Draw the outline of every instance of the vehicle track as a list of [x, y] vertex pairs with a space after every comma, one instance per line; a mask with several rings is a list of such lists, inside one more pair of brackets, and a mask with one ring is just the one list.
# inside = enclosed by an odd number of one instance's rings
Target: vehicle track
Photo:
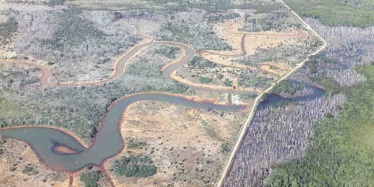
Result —
[[270, 87], [260, 94], [255, 100], [254, 105], [253, 105], [246, 121], [240, 134], [236, 144], [225, 166], [218, 183], [217, 186], [220, 187], [224, 186], [224, 181], [228, 174], [233, 164], [235, 156], [238, 150], [244, 139], [244, 137], [249, 126], [254, 116], [257, 106], [259, 103], [264, 94], [268, 93], [269, 92], [273, 89], [276, 84], [284, 80], [294, 73], [296, 71], [302, 67], [309, 58], [310, 57], [317, 54], [323, 50], [327, 47], [327, 41], [325, 40], [309, 25], [295, 12], [282, 0], [279, 0], [280, 4], [281, 3], [304, 24], [305, 27], [319, 38], [323, 43], [323, 44], [318, 50], [311, 54], [294, 68], [275, 83]]
[[[248, 126], [253, 117], [256, 107], [264, 93], [268, 93], [273, 88], [275, 84], [264, 91], [260, 90], [245, 90], [241, 91], [229, 88], [209, 87], [198, 84], [193, 84], [190, 82], [182, 81], [174, 76], [173, 75], [178, 67], [182, 65], [197, 54], [204, 55], [202, 54], [207, 53], [225, 56], [245, 56], [247, 53], [244, 46], [245, 38], [250, 33], [242, 33], [241, 52], [240, 54], [233, 54], [229, 55], [211, 51], [208, 50], [197, 53], [190, 46], [178, 42], [146, 40], [130, 49], [114, 63], [114, 70], [110, 76], [106, 79], [97, 81], [72, 82], [54, 82], [50, 80], [52, 75], [51, 70], [48, 66], [34, 62], [21, 60], [1, 60], [0, 63], [5, 64], [13, 64], [18, 65], [23, 64], [38, 67], [41, 71], [39, 78], [40, 81], [43, 86], [65, 86], [96, 85], [103, 84], [118, 78], [124, 73], [128, 62], [137, 54], [141, 53], [146, 48], [153, 44], [158, 45], [175, 45], [183, 50], [184, 56], [166, 65], [161, 69], [163, 76], [170, 78], [182, 84], [190, 87], [196, 89], [210, 91], [221, 91], [231, 93], [255, 92], [261, 93], [256, 99], [243, 128], [236, 144], [225, 167], [219, 182], [218, 181], [218, 186], [222, 186], [223, 180], [231, 167], [235, 154], [242, 141]], [[327, 44], [325, 40], [321, 37], [294, 12], [282, 1], [281, 1], [290, 11], [298, 17], [306, 27], [308, 29], [318, 36], [325, 44], [318, 50], [309, 56], [317, 54], [325, 48]], [[277, 81], [277, 83], [285, 79], [298, 69], [304, 65], [306, 59], [287, 74]], [[111, 185], [113, 186], [113, 183], [103, 167], [102, 168], [103, 172]], [[68, 183], [72, 184], [72, 178], [70, 177], [70, 182]]]

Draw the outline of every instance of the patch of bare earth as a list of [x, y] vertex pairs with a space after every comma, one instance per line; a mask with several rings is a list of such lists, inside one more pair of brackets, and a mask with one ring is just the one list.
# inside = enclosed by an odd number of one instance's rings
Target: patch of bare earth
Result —
[[239, 131], [246, 116], [246, 112], [226, 112], [211, 110], [206, 110], [194, 109], [162, 102], [147, 101], [134, 104], [127, 109], [123, 121], [121, 128], [121, 132], [125, 140], [130, 138], [138, 142], [145, 142], [146, 146], [142, 148], [125, 148], [125, 152], [133, 154], [141, 154], [149, 156], [157, 168], [157, 174], [146, 178], [131, 178], [120, 176], [114, 176], [114, 182], [119, 186], [165, 186], [169, 185], [178, 186], [214, 186], [218, 180], [223, 168], [230, 153], [230, 149], [235, 142]]
[[45, 167], [38, 159], [34, 151], [27, 144], [23, 142], [10, 139], [7, 139], [5, 143], [1, 146], [3, 147], [3, 152], [0, 156], [0, 187], [21, 187], [25, 186], [30, 187], [46, 187], [53, 186], [68, 187], [69, 185], [68, 178], [64, 173], [60, 172], [53, 171]]
[[[224, 39], [228, 44], [232, 46], [232, 50], [228, 51], [201, 51], [200, 55], [204, 58], [212, 63], [216, 63], [216, 67], [198, 68], [192, 68], [186, 65], [177, 69], [179, 70], [172, 75], [173, 79], [177, 80], [186, 84], [193, 84], [193, 85], [219, 89], [233, 89], [249, 91], [256, 91], [256, 88], [246, 88], [239, 85], [239, 78], [244, 74], [254, 77], [263, 77], [266, 79], [275, 81], [292, 69], [292, 65], [286, 63], [286, 59], [279, 57], [278, 53], [274, 53], [269, 59], [275, 59], [274, 61], [255, 63], [251, 62], [247, 59], [256, 54], [271, 50], [283, 50], [283, 48], [296, 48], [302, 45], [307, 45], [308, 41], [312, 39], [309, 32], [300, 29], [290, 28], [284, 31], [278, 32], [273, 31], [259, 32], [242, 32], [240, 30], [244, 23], [242, 19], [239, 18], [235, 20], [229, 20], [212, 26], [218, 35]], [[204, 77], [212, 79], [210, 83], [199, 84], [199, 80]], [[264, 81], [259, 87], [265, 88], [268, 83]]]

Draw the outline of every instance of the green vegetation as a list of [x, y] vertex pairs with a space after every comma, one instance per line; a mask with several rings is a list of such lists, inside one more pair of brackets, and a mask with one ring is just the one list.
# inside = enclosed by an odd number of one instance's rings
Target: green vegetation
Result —
[[208, 67], [209, 68], [213, 68], [217, 66], [216, 63], [213, 63], [201, 57], [197, 56], [195, 56], [192, 60], [188, 62], [188, 66], [192, 69], [200, 69]]
[[260, 86], [258, 85], [263, 85], [267, 82], [265, 78], [263, 77], [252, 77], [254, 76], [249, 74], [243, 73], [241, 73], [239, 78], [238, 81], [238, 86], [242, 86], [250, 88], [254, 88]]
[[239, 17], [240, 17], [240, 14], [236, 13], [222, 13], [215, 15], [211, 15], [207, 17], [208, 21], [211, 22], [221, 22], [225, 20], [232, 19]]
[[363, 128], [357, 131], [358, 136], [362, 136], [362, 139], [365, 145], [372, 151], [374, 151], [374, 128], [372, 127], [366, 127], [364, 128]]
[[217, 138], [217, 134], [216, 133], [212, 127], [212, 126], [209, 125], [205, 120], [201, 120], [201, 122], [202, 126], [205, 131], [210, 137], [214, 139]]
[[255, 99], [258, 95], [255, 93], [243, 93], [245, 94], [240, 94], [241, 98], [246, 100], [251, 99]]
[[131, 155], [126, 155], [121, 158], [120, 159], [115, 161], [114, 164], [113, 169], [114, 167], [114, 172], [117, 176], [136, 177], [140, 177], [145, 178], [154, 175], [157, 171], [157, 167], [153, 165], [153, 162], [150, 157], [146, 156], [138, 155], [137, 156]]
[[232, 81], [230, 81], [230, 80], [226, 78], [224, 81], [225, 86], [230, 87], [232, 87]]
[[305, 66], [308, 70], [311, 75], [309, 78], [314, 82], [318, 83], [319, 84], [324, 87], [327, 92], [327, 93], [331, 94], [338, 93], [342, 91], [342, 89], [338, 82], [335, 80], [326, 76], [326, 72], [325, 69], [319, 68], [318, 67], [324, 64], [333, 63], [332, 61], [325, 58], [317, 55], [312, 57], [307, 61], [306, 60]]
[[147, 143], [143, 141], [137, 141], [134, 139], [130, 137], [128, 138], [126, 138], [127, 148], [130, 149], [142, 149], [147, 146]]
[[324, 0], [312, 0], [314, 1], [306, 0], [285, 0], [285, 4], [286, 3], [293, 9], [302, 16], [311, 17], [319, 19], [322, 23], [333, 26], [343, 25], [348, 26], [368, 27], [374, 25], [374, 1], [362, 0]]
[[70, 48], [78, 46], [82, 44], [82, 43], [86, 43], [90, 40], [98, 40], [104, 37], [106, 34], [99, 30], [95, 27], [94, 23], [86, 19], [84, 19], [79, 16], [82, 12], [79, 8], [71, 8], [57, 15], [59, 17], [58, 30], [54, 34], [53, 39], [39, 39], [40, 45], [45, 46], [52, 51], [69, 52], [66, 50], [70, 50]]
[[80, 181], [82, 181], [83, 182], [85, 187], [99, 187], [98, 183], [97, 183], [102, 176], [101, 172], [99, 171], [95, 171], [91, 170], [93, 171], [89, 171], [80, 175]]
[[[265, 31], [274, 30], [272, 29], [280, 30], [285, 29], [290, 26], [290, 22], [286, 20], [292, 15], [288, 12], [271, 12], [265, 15], [259, 15], [253, 16], [253, 14], [246, 14], [245, 17], [245, 25], [242, 29], [243, 31], [252, 32]], [[296, 26], [300, 26], [300, 24], [295, 24]]]
[[221, 152], [224, 153], [230, 153], [231, 151], [232, 144], [231, 146], [230, 142], [226, 141], [224, 141], [221, 145]]
[[337, 93], [341, 91], [342, 91], [342, 89], [340, 85], [335, 80], [331, 78], [323, 78], [318, 81], [320, 85], [322, 85], [328, 93], [332, 94]]
[[4, 151], [3, 145], [5, 142], [5, 140], [1, 139], [0, 140], [0, 155], [5, 152]]
[[66, 0], [49, 0], [46, 4], [49, 6], [63, 5], [64, 4]]
[[315, 126], [315, 134], [311, 141], [304, 157], [287, 162], [276, 166], [274, 172], [267, 178], [266, 182], [267, 186], [350, 186], [374, 186], [374, 153], [372, 149], [373, 142], [367, 139], [374, 131], [373, 113], [374, 99], [374, 66], [359, 66], [357, 70], [365, 75], [369, 80], [361, 84], [350, 87], [343, 90], [347, 97], [347, 102], [344, 106], [342, 111], [334, 118], [327, 118]]
[[[170, 92], [179, 94], [186, 93], [188, 89], [188, 87], [184, 85], [180, 84], [177, 84], [173, 85], [173, 87], [163, 88], [158, 90], [163, 91]], [[147, 86], [143, 91], [151, 91], [156, 90], [158, 89], [151, 86]]]
[[26, 174], [30, 176], [31, 175], [35, 175], [39, 173], [34, 166], [25, 166], [23, 170], [22, 169], [22, 173]]
[[[21, 107], [22, 104], [19, 102], [15, 100], [13, 100], [10, 98], [2, 96], [0, 96], [0, 115], [4, 115], [9, 112], [15, 110], [19, 110], [18, 106], [19, 107]], [[0, 127], [2, 127], [1, 124], [0, 122]]]
[[[75, 133], [80, 138], [85, 142], [89, 142], [97, 132], [100, 117], [105, 114], [108, 106], [117, 99], [129, 94], [156, 90], [175, 93], [185, 93], [189, 88], [173, 81], [163, 79], [160, 75], [160, 70], [163, 65], [159, 62], [144, 58], [143, 63], [134, 63], [128, 64], [126, 72], [122, 77], [109, 83], [95, 86], [65, 87], [61, 87], [49, 89], [23, 89], [23, 85], [28, 86], [29, 83], [38, 81], [37, 76], [32, 76], [27, 72], [34, 70], [11, 69], [9, 70], [2, 68], [0, 72], [0, 82], [2, 86], [0, 88], [0, 127], [24, 125], [48, 125], [63, 128]], [[149, 58], [153, 58], [150, 54]]]
[[178, 47], [167, 46], [163, 46], [160, 48], [155, 50], [156, 55], [157, 54], [160, 54], [166, 57], [171, 59], [175, 59], [177, 54], [180, 50]]
[[[206, 15], [200, 11], [195, 9], [184, 16], [179, 16], [176, 14], [169, 16], [162, 22], [162, 26], [159, 32], [159, 39], [162, 40], [172, 41], [176, 41], [192, 46], [196, 51], [205, 50], [232, 50], [231, 46], [226, 43], [223, 39], [218, 37], [205, 19]], [[185, 11], [185, 7], [184, 7], [179, 11]], [[188, 7], [192, 7], [189, 4]]]
[[21, 102], [4, 94], [3, 96], [0, 96], [0, 128], [7, 127], [5, 126], [11, 125], [9, 119], [8, 121], [6, 116], [14, 118], [11, 122], [15, 124], [18, 124], [23, 122], [24, 118], [18, 116], [20, 112], [24, 114], [29, 114], [29, 112], [28, 108], [23, 105], [22, 104]]
[[17, 30], [17, 23], [15, 19], [13, 18], [9, 18], [6, 22], [0, 23], [0, 36], [2, 40], [3, 43], [6, 43], [6, 40], [10, 39]]
[[199, 82], [205, 84], [212, 82], [212, 78], [206, 77], [199, 77]]
[[[100, 64], [114, 61], [114, 59], [140, 40], [131, 36], [132, 31], [122, 28], [129, 24], [119, 20], [136, 18], [152, 22], [162, 27], [150, 30], [150, 36], [154, 36], [156, 40], [167, 39], [192, 45], [197, 52], [208, 49], [231, 50], [230, 46], [213, 31], [211, 21], [236, 18], [239, 11], [228, 9], [254, 9], [258, 13], [267, 13], [273, 10], [283, 9], [280, 4], [271, 2], [263, 3], [244, 1], [233, 2], [218, 0], [196, 1], [182, 0], [156, 1], [155, 6], [138, 7], [130, 11], [95, 11], [69, 5], [65, 8], [53, 7], [46, 7], [42, 9], [26, 8], [18, 11], [8, 11], [13, 18], [8, 19], [7, 24], [1, 23], [1, 30], [17, 31], [17, 20], [35, 20], [29, 23], [19, 21], [19, 26], [22, 26], [20, 37], [22, 42], [15, 45], [19, 54], [25, 54], [46, 62], [55, 68], [53, 80], [58, 81], [77, 81], [88, 79], [92, 76], [96, 79], [102, 78], [111, 71]], [[28, 72], [20, 74], [13, 72], [11, 78], [8, 74], [5, 78], [14, 89], [9, 89], [4, 81], [5, 87], [0, 88], [0, 105], [0, 127], [24, 125], [47, 125], [59, 127], [73, 132], [80, 138], [87, 142], [91, 140], [97, 132], [100, 118], [106, 113], [109, 105], [115, 100], [125, 95], [147, 91], [162, 91], [178, 93], [185, 93], [189, 88], [160, 76], [161, 62], [128, 64], [126, 72], [118, 79], [105, 84], [95, 86], [61, 87], [48, 87], [40, 89], [39, 84], [31, 85], [19, 78], [27, 76]], [[221, 66], [199, 57], [195, 57], [188, 65], [192, 68], [212, 68]], [[165, 45], [165, 47], [155, 51], [156, 54], [163, 55], [169, 58], [175, 58], [179, 49]], [[242, 77], [243, 84], [251, 87], [262, 86], [262, 78], [249, 79]], [[47, 0], [45, 5], [54, 6], [63, 4], [67, 0]], [[212, 82], [213, 77], [207, 76], [200, 79], [202, 83]], [[224, 77], [220, 78], [226, 86], [232, 86], [232, 82]], [[248, 76], [254, 77], [254, 73], [246, 72]], [[130, 146], [143, 146], [140, 144], [131, 144]], [[38, 82], [37, 76], [35, 76], [34, 83]], [[141, 57], [148, 56], [154, 56], [151, 53]], [[14, 111], [18, 111], [17, 115], [13, 115]], [[148, 9], [154, 7], [154, 12]], [[26, 2], [27, 7], [32, 5]], [[20, 84], [14, 84], [19, 80]], [[30, 28], [26, 24], [31, 24]], [[6, 11], [2, 14], [7, 15]], [[0, 71], [0, 80], [2, 75]], [[45, 34], [46, 30], [50, 31]]]
[[291, 103], [286, 101], [282, 101], [280, 102], [274, 105], [276, 106], [273, 106], [276, 108], [280, 107], [284, 107], [288, 105], [289, 104]]
[[268, 93], [264, 93], [261, 98], [261, 100], [266, 102], [269, 101], [270, 94]]
[[312, 74], [314, 74], [318, 72], [318, 66], [319, 62], [321, 64], [333, 63], [332, 61], [328, 59], [318, 55], [313, 55], [315, 56], [311, 56], [305, 63], [305, 67], [308, 68], [309, 72]]
[[284, 93], [292, 95], [295, 94], [298, 89], [300, 89], [301, 86], [294, 85], [287, 81], [282, 81], [278, 83], [277, 83], [274, 88], [273, 91], [274, 93], [279, 94]]
[[267, 13], [276, 10], [280, 9], [282, 7], [280, 3], [264, 3], [257, 1], [247, 1], [249, 0], [242, 1], [238, 1], [234, 3], [224, 0], [208, 0], [200, 1], [180, 0], [146, 0], [158, 5], [162, 7], [167, 10], [185, 10], [186, 5], [191, 8], [202, 9], [210, 13], [222, 12], [226, 11], [230, 9], [253, 9], [260, 13]]

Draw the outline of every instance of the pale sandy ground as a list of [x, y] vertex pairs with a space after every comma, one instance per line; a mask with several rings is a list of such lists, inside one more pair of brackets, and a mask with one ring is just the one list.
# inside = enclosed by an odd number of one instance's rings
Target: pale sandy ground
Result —
[[[261, 63], [256, 67], [237, 63], [246, 56], [255, 54], [267, 49], [276, 48], [282, 46], [287, 46], [299, 44], [304, 39], [311, 35], [309, 32], [302, 30], [289, 29], [288, 31], [278, 32], [269, 31], [263, 32], [242, 32], [238, 30], [243, 27], [244, 23], [241, 19], [237, 20], [229, 20], [225, 22], [213, 25], [213, 28], [219, 37], [223, 38], [233, 49], [229, 51], [215, 51], [209, 50], [198, 52], [202, 57], [212, 62], [216, 63], [225, 67], [233, 68], [235, 69], [229, 71], [230, 73], [218, 71], [232, 82], [235, 89], [250, 92], [262, 92], [258, 89], [242, 88], [237, 86], [238, 75], [240, 74], [236, 69], [249, 69], [255, 71], [261, 71], [277, 78], [286, 74], [291, 68], [283, 62], [267, 62]], [[199, 69], [193, 70], [192, 74], [196, 74], [200, 76], [194, 78], [189, 75], [190, 73], [187, 66], [185, 66], [178, 69], [178, 71], [173, 73], [171, 76], [174, 80], [187, 84], [221, 90], [228, 90], [233, 89], [233, 87], [227, 87], [219, 80], [215, 80], [214, 76]], [[207, 77], [213, 77], [213, 81], [208, 84], [197, 83], [199, 77], [204, 75]], [[242, 51], [241, 46], [242, 42], [244, 42], [244, 51]], [[270, 66], [277, 67], [272, 69]], [[244, 40], [241, 39], [244, 35]]]
[[[233, 90], [233, 88], [231, 87], [223, 86], [219, 85], [215, 85], [199, 84], [194, 82], [187, 79], [185, 79], [177, 75], [177, 72], [173, 72], [170, 76], [172, 79], [176, 81], [187, 85], [191, 85], [199, 87], [208, 88], [214, 90], [224, 91]], [[262, 91], [261, 89], [255, 88], [238, 88], [235, 90], [242, 91], [257, 93], [261, 93]]]
[[[5, 152], [2, 154], [0, 154], [0, 187], [48, 187], [52, 186], [59, 187], [68, 187], [68, 183], [67, 176], [63, 173], [50, 170], [45, 167], [38, 159], [35, 153], [26, 143], [19, 141], [8, 139], [6, 143], [2, 146], [5, 148]], [[24, 166], [31, 166], [35, 168], [38, 173], [30, 175], [23, 173]]]
[[[220, 146], [223, 140], [235, 140], [244, 116], [242, 113], [237, 114], [233, 114], [224, 113], [224, 117], [220, 117], [221, 111], [216, 113], [199, 110], [157, 102], [143, 102], [133, 106], [127, 111], [125, 119], [120, 132], [126, 137], [134, 137], [140, 140], [147, 140], [148, 147], [152, 147], [156, 151], [151, 155], [159, 169], [159, 173], [154, 176], [144, 179], [127, 179], [121, 177], [114, 181], [121, 186], [158, 186], [162, 184], [170, 184], [173, 180], [173, 174], [181, 172], [180, 167], [172, 164], [172, 162], [182, 163], [188, 174], [179, 174], [174, 184], [176, 186], [193, 186], [201, 185], [202, 180], [201, 176], [211, 177], [209, 185], [213, 185], [221, 172], [227, 154], [220, 153]], [[5, 186], [51, 186], [66, 186], [68, 182], [65, 175], [63, 180], [56, 180], [49, 177], [61, 174], [48, 170], [44, 169], [29, 146], [21, 143], [14, 143], [10, 145], [16, 147], [13, 152], [4, 157], [7, 153], [0, 155], [0, 172], [1, 182], [4, 182]], [[293, 34], [296, 36], [281, 36], [269, 33], [265, 36], [260, 33], [256, 35], [249, 35], [245, 38], [247, 54], [253, 54], [257, 48], [266, 48], [279, 46], [281, 42], [296, 39], [303, 36], [302, 32]], [[223, 29], [221, 33], [224, 36], [228, 36], [228, 42], [234, 47], [234, 51], [225, 51], [221, 54], [228, 55], [240, 55], [241, 51], [240, 46], [241, 38], [243, 34], [231, 32], [238, 29], [241, 24], [235, 23], [228, 29]], [[31, 176], [22, 173], [22, 169], [17, 167], [16, 171], [12, 172], [9, 171], [10, 167], [14, 167], [14, 163], [10, 160], [18, 160], [15, 155], [28, 157], [28, 164], [33, 164], [38, 168], [39, 174]], [[212, 129], [217, 134], [215, 138], [210, 137], [202, 126], [201, 121], [205, 120], [209, 125], [213, 125]], [[73, 186], [82, 186], [78, 176], [75, 176]], [[263, 70], [270, 72], [270, 65], [263, 65]], [[149, 153], [150, 150], [132, 150], [138, 152]], [[194, 170], [196, 168], [204, 169], [203, 174]], [[217, 61], [224, 61], [220, 55], [217, 55]], [[203, 164], [207, 161], [215, 161], [211, 164]], [[199, 165], [196, 159], [201, 159]], [[19, 167], [25, 163], [18, 163]], [[173, 151], [167, 151], [174, 147]], [[229, 62], [227, 64], [234, 65]], [[189, 176], [193, 178], [185, 178]], [[46, 177], [46, 182], [43, 182]]]
[[[235, 142], [237, 134], [245, 117], [246, 112], [238, 112], [232, 113], [228, 112], [200, 110], [170, 104], [165, 102], [145, 101], [132, 105], [126, 112], [123, 123], [121, 127], [121, 132], [125, 139], [129, 137], [133, 138], [138, 141], [144, 141], [148, 143], [146, 149], [134, 149], [130, 150], [125, 148], [125, 151], [131, 151], [138, 154], [143, 153], [151, 157], [158, 169], [158, 171], [156, 175], [143, 179], [136, 178], [114, 177], [114, 182], [119, 186], [165, 186], [173, 184], [175, 186], [202, 186], [204, 180], [202, 177], [210, 181], [205, 185], [212, 186], [217, 182], [222, 168], [229, 153], [221, 153], [221, 144], [225, 141]], [[202, 120], [207, 121], [209, 128], [217, 135], [213, 136], [208, 135], [207, 131], [202, 124]], [[203, 172], [196, 171], [196, 168], [203, 169]], [[207, 165], [206, 161], [213, 162]], [[172, 178], [175, 173], [175, 179]]]
[[260, 65], [260, 69], [265, 72], [272, 74], [274, 74], [280, 77], [284, 75], [285, 74], [284, 72], [282, 73], [275, 69], [271, 69], [271, 66], [266, 65], [262, 65], [261, 67]]

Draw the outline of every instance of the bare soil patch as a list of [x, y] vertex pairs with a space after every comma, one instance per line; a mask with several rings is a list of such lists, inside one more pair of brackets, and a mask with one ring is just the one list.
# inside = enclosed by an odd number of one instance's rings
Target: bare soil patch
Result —
[[212, 186], [217, 182], [223, 167], [230, 152], [222, 149], [224, 147], [231, 148], [231, 146], [236, 140], [236, 136], [240, 129], [246, 115], [242, 112], [224, 112], [211, 110], [211, 111], [187, 108], [182, 106], [172, 105], [162, 102], [145, 101], [137, 103], [131, 106], [126, 112], [123, 123], [121, 128], [121, 132], [126, 140], [130, 138], [138, 142], [145, 142], [146, 146], [142, 148], [129, 148], [129, 142], [126, 142], [125, 152], [133, 154], [141, 154], [149, 156], [157, 167], [157, 174], [150, 177], [142, 178], [114, 177], [118, 186], [165, 186], [169, 185], [180, 186]]
[[68, 187], [68, 183], [67, 176], [63, 173], [50, 170], [45, 167], [38, 159], [34, 151], [25, 143], [17, 140], [7, 139], [3, 145], [3, 152], [0, 156], [0, 179], [1, 183], [0, 186], [5, 187], [27, 186], [32, 187], [44, 187], [55, 186]]

